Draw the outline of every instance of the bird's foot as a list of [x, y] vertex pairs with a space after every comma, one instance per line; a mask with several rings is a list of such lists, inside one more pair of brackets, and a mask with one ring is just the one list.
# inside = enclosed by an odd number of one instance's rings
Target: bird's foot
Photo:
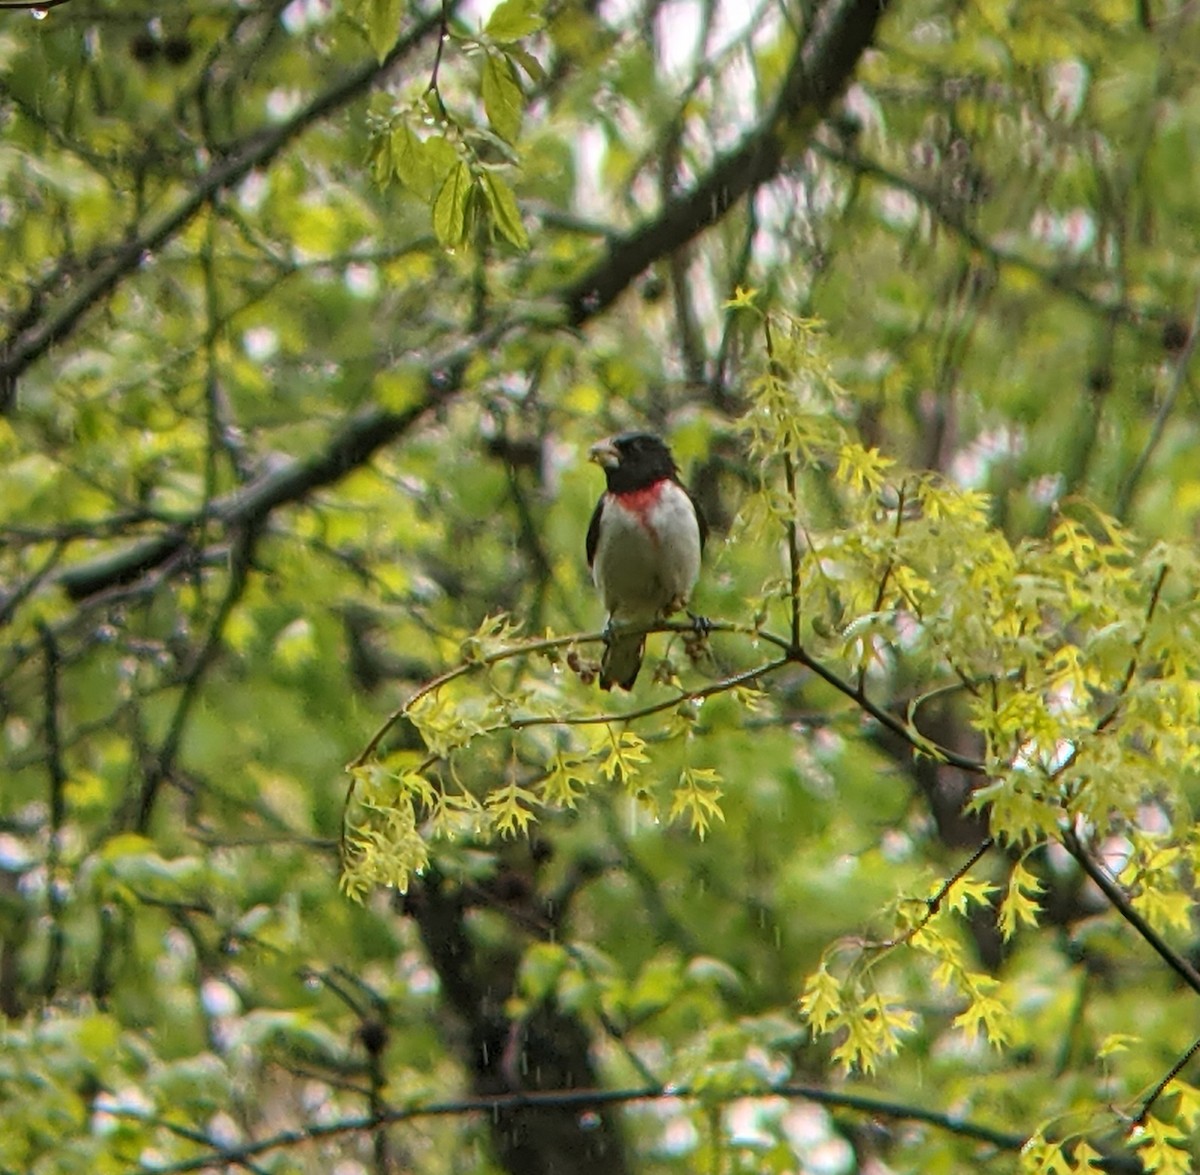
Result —
[[683, 636], [684, 649], [688, 657], [693, 664], [698, 664], [711, 656], [708, 640], [709, 635], [713, 628], [712, 622], [706, 617], [689, 612], [687, 614], [692, 626], [690, 631], [686, 631]]

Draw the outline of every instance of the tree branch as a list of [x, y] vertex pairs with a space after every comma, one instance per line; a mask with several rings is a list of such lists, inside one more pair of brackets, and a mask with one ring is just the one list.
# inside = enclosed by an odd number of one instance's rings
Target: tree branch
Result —
[[405, 433], [432, 408], [457, 391], [470, 356], [494, 344], [505, 330], [497, 328], [471, 339], [427, 363], [426, 396], [403, 413], [371, 407], [356, 412], [332, 434], [324, 448], [305, 458], [289, 459], [253, 482], [212, 501], [207, 516], [202, 509], [163, 532], [121, 550], [61, 571], [56, 580], [73, 600], [81, 600], [112, 587], [128, 583], [171, 559], [185, 548], [193, 531], [210, 518], [229, 528], [261, 526], [276, 508], [305, 500], [313, 491], [333, 483], [368, 461], [381, 448]]
[[43, 651], [44, 667], [44, 732], [49, 783], [49, 836], [46, 861], [46, 886], [49, 933], [41, 986], [42, 997], [48, 1003], [52, 1001], [57, 991], [65, 946], [65, 935], [62, 920], [65, 901], [58, 874], [61, 861], [62, 832], [66, 816], [66, 787], [68, 777], [64, 761], [59, 718], [60, 697], [59, 684], [60, 653], [52, 631], [45, 622], [39, 622], [38, 627]]
[[1172, 1066], [1153, 1088], [1143, 1101], [1134, 1120], [1134, 1125], [1143, 1125], [1153, 1107], [1169, 1085], [1200, 1051], [1200, 1038], [1197, 1038]]
[[[794, 137], [808, 133], [842, 90], [858, 58], [870, 40], [887, 0], [829, 0], [799, 51], [772, 112], [689, 193], [669, 203], [655, 220], [614, 244], [605, 260], [561, 294], [568, 322], [577, 327], [607, 307], [650, 263], [675, 249], [718, 220], [744, 194], [777, 174]], [[443, 13], [427, 18], [394, 48], [379, 68], [362, 68], [305, 107], [295, 117], [208, 173], [188, 199], [108, 261], [57, 314], [13, 339], [0, 342], [0, 390], [72, 328], [84, 312], [117, 284], [142, 256], [177, 232], [216, 194], [266, 162], [312, 123], [352, 98], [425, 37], [441, 31]], [[365, 463], [377, 450], [405, 433], [430, 409], [458, 392], [470, 355], [496, 341], [504, 327], [474, 338], [428, 365], [426, 397], [402, 414], [369, 407], [359, 412], [334, 433], [324, 450], [306, 459], [296, 460], [213, 503], [211, 516], [230, 525], [259, 525], [278, 506], [299, 501]], [[170, 530], [60, 574], [57, 579], [72, 599], [80, 600], [117, 585], [128, 583], [180, 554], [203, 515], [199, 512]]]
[[[421, 20], [380, 63], [371, 62], [357, 68], [324, 91], [282, 124], [248, 137], [235, 152], [202, 174], [188, 194], [157, 220], [122, 243], [48, 315], [0, 339], [0, 415], [11, 409], [18, 377], [56, 343], [67, 337], [90, 309], [113, 292], [120, 282], [142, 265], [143, 259], [177, 235], [218, 193], [237, 184], [254, 170], [267, 164], [311, 126], [360, 95], [431, 35], [440, 35], [446, 15], [440, 11]], [[45, 2], [30, 7], [46, 8]]]
[[210, 626], [205, 642], [198, 652], [184, 682], [182, 691], [159, 751], [147, 769], [139, 795], [135, 821], [136, 831], [146, 834], [161, 784], [171, 776], [191, 711], [199, 697], [201, 685], [222, 644], [226, 624], [248, 584], [257, 530], [248, 527], [232, 551], [228, 586]]
[[1200, 995], [1200, 972], [1170, 946], [1135, 908], [1124, 890], [1103, 866], [1094, 859], [1073, 828], [1066, 827], [1062, 833], [1062, 843], [1117, 911], [1180, 978], [1193, 991]]
[[1127, 516], [1135, 492], [1164, 433], [1167, 421], [1175, 407], [1185, 384], [1188, 370], [1200, 336], [1200, 295], [1198, 295], [1189, 327], [1187, 339], [1177, 357], [1167, 390], [1156, 414], [1145, 444], [1128, 475], [1119, 489], [1113, 511], [1117, 518], [1123, 519]]
[[653, 219], [614, 241], [607, 255], [563, 293], [568, 324], [578, 326], [609, 306], [652, 262], [677, 250], [723, 217], [745, 194], [778, 175], [786, 158], [805, 147], [813, 129], [843, 91], [863, 51], [870, 44], [888, 0], [828, 0], [817, 12], [812, 26], [796, 54], [773, 109], [690, 190], [668, 201]]
[[1133, 305], [1126, 301], [1108, 298], [1077, 283], [1066, 268], [1056, 268], [1014, 251], [995, 244], [948, 207], [936, 191], [857, 152], [835, 148], [826, 143], [813, 142], [813, 150], [824, 158], [853, 172], [910, 195], [943, 225], [997, 268], [1010, 268], [1029, 274], [1051, 289], [1069, 298], [1089, 310], [1113, 321], [1135, 325], [1142, 319], [1157, 320], [1166, 316], [1166, 308]]
[[[592, 1108], [637, 1102], [690, 1101], [702, 1096], [687, 1085], [662, 1088], [646, 1087], [614, 1090], [576, 1089], [525, 1092], [471, 1097], [389, 1110], [377, 1116], [361, 1116], [283, 1130], [270, 1137], [237, 1146], [225, 1147], [212, 1140], [207, 1152], [175, 1163], [135, 1168], [144, 1175], [180, 1175], [218, 1165], [241, 1165], [264, 1153], [348, 1134], [368, 1133], [383, 1125], [425, 1118], [500, 1113], [537, 1108]], [[916, 1105], [796, 1083], [787, 1083], [753, 1090], [703, 1091], [706, 1105], [748, 1098], [782, 1098], [805, 1101], [882, 1118], [925, 1123], [957, 1136], [977, 1141], [1005, 1152], [1019, 1152], [1028, 1139], [1024, 1134], [998, 1130], [953, 1114], [940, 1112]], [[181, 1133], [182, 1129], [153, 1116], [122, 1108], [108, 1111], [114, 1116]], [[1141, 1170], [1135, 1160], [1131, 1169]]]

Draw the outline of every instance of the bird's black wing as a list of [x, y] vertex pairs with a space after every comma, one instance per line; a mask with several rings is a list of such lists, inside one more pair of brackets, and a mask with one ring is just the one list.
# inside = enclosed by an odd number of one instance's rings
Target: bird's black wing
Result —
[[592, 567], [597, 549], [599, 538], [600, 520], [604, 504], [604, 495], [598, 500], [590, 521], [586, 538], [586, 549], [587, 563], [590, 570]]

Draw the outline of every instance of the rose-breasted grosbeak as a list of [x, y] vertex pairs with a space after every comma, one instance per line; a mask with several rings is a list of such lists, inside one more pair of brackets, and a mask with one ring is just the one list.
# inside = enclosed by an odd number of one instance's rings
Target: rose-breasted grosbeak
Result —
[[589, 455], [605, 469], [607, 489], [596, 505], [587, 533], [586, 552], [595, 585], [609, 614], [606, 629], [607, 642], [600, 669], [600, 686], [607, 691], [615, 684], [628, 691], [633, 687], [642, 664], [645, 635], [622, 636], [617, 627], [648, 625], [686, 606], [698, 576], [707, 528], [698, 506], [681, 483], [670, 450], [658, 436], [643, 432], [628, 432], [593, 446]]

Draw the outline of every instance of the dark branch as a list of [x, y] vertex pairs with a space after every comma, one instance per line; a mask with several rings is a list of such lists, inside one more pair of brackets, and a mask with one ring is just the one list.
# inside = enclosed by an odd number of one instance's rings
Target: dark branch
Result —
[[[445, 17], [441, 11], [420, 21], [379, 64], [371, 62], [347, 74], [285, 122], [248, 138], [234, 153], [201, 175], [188, 195], [156, 221], [120, 245], [49, 315], [0, 340], [0, 414], [9, 410], [17, 378], [56, 343], [67, 337], [87, 312], [111, 293], [123, 279], [141, 266], [143, 259], [174, 237], [222, 191], [239, 183], [251, 172], [266, 165], [311, 126], [359, 96], [425, 39], [441, 32]], [[44, 8], [50, 5], [40, 2], [29, 7]]]
[[1171, 947], [1136, 909], [1123, 889], [1109, 873], [1092, 855], [1072, 828], [1064, 828], [1062, 835], [1062, 843], [1117, 911], [1184, 982], [1193, 991], [1200, 995], [1200, 974], [1190, 963]]
[[52, 630], [42, 621], [38, 626], [43, 651], [44, 667], [44, 732], [49, 780], [50, 801], [49, 840], [47, 854], [47, 903], [50, 926], [46, 958], [42, 975], [41, 994], [48, 1004], [57, 992], [65, 945], [65, 937], [62, 921], [64, 898], [57, 875], [59, 870], [62, 831], [66, 816], [66, 797], [67, 773], [64, 761], [59, 712], [60, 708], [59, 683], [60, 655]]
[[[331, 437], [325, 447], [309, 457], [289, 460], [255, 481], [213, 501], [208, 516], [229, 528], [261, 526], [276, 508], [305, 500], [314, 491], [335, 482], [350, 471], [366, 463], [380, 448], [404, 434], [430, 409], [457, 390], [470, 355], [478, 348], [494, 342], [498, 332], [472, 339], [449, 354], [434, 359], [427, 367], [426, 396], [403, 414], [376, 408], [363, 409], [348, 419]], [[194, 516], [163, 533], [90, 562], [64, 570], [56, 579], [72, 599], [81, 600], [104, 590], [130, 582], [167, 562], [186, 547], [192, 534], [207, 519], [200, 510]]]
[[194, 705], [198, 699], [204, 679], [222, 645], [225, 628], [234, 609], [247, 587], [257, 533], [254, 528], [247, 528], [232, 551], [229, 582], [205, 640], [189, 670], [163, 742], [152, 764], [148, 766], [139, 797], [135, 826], [138, 832], [145, 834], [148, 828], [160, 787], [173, 773], [187, 723]]
[[1046, 264], [1016, 251], [998, 245], [971, 225], [932, 188], [856, 152], [833, 147], [815, 140], [811, 146], [817, 154], [855, 173], [912, 196], [942, 224], [964, 243], [984, 257], [996, 268], [1013, 269], [1032, 275], [1047, 287], [1111, 321], [1131, 324], [1165, 317], [1167, 312], [1163, 307], [1141, 306], [1107, 297], [1080, 284], [1071, 270]]
[[[696, 188], [668, 205], [657, 219], [615, 244], [606, 259], [561, 295], [570, 323], [578, 326], [607, 307], [651, 262], [672, 251], [720, 218], [744, 193], [776, 175], [795, 136], [809, 132], [846, 83], [885, 6], [880, 0], [830, 0], [798, 54], [773, 111], [737, 150], [722, 159]], [[317, 99], [288, 122], [213, 171], [177, 209], [106, 264], [65, 308], [26, 334], [0, 345], [0, 389], [72, 327], [85, 310], [114, 287], [142, 254], [173, 235], [215, 195], [266, 162], [309, 125], [352, 98], [421, 39], [439, 32], [444, 18], [441, 12], [425, 20], [388, 55], [380, 69], [361, 69]], [[210, 516], [230, 525], [259, 525], [279, 506], [300, 501], [366, 462], [377, 450], [407, 432], [427, 411], [457, 392], [470, 353], [496, 339], [479, 338], [428, 364], [426, 397], [404, 414], [365, 408], [334, 433], [324, 450], [306, 459], [296, 460], [213, 503]], [[193, 530], [206, 519], [200, 514], [129, 548], [63, 572], [57, 579], [72, 599], [79, 600], [132, 581], [167, 562], [186, 548]]]
[[690, 190], [668, 201], [654, 218], [613, 243], [607, 255], [565, 292], [563, 299], [568, 322], [576, 327], [606, 308], [655, 260], [670, 254], [720, 220], [743, 196], [778, 175], [787, 156], [802, 151], [816, 126], [844, 90], [861, 54], [870, 44], [888, 0], [828, 0], [817, 12], [812, 28], [798, 50], [775, 105], [738, 146], [719, 158], [709, 173]]
[[1200, 1051], [1200, 1038], [1197, 1038], [1173, 1065], [1154, 1087], [1143, 1101], [1137, 1115], [1134, 1120], [1134, 1125], [1143, 1125], [1153, 1107], [1169, 1085]]
[[[535, 1108], [592, 1108], [643, 1101], [691, 1100], [699, 1096], [688, 1087], [644, 1088], [609, 1090], [587, 1089], [541, 1091], [473, 1097], [388, 1111], [377, 1117], [354, 1117], [282, 1131], [268, 1138], [234, 1147], [224, 1147], [211, 1140], [209, 1151], [173, 1164], [136, 1168], [148, 1175], [179, 1175], [217, 1165], [242, 1164], [264, 1153], [342, 1135], [369, 1132], [382, 1125], [424, 1118], [500, 1113]], [[753, 1090], [740, 1089], [719, 1095], [710, 1089], [703, 1094], [707, 1103], [754, 1097], [779, 1097], [805, 1101], [892, 1120], [921, 1122], [1009, 1153], [1018, 1152], [1027, 1141], [1026, 1135], [996, 1129], [949, 1114], [916, 1105], [836, 1091], [806, 1084], [785, 1084]], [[113, 1110], [114, 1115], [173, 1130], [169, 1123], [131, 1111]]]

